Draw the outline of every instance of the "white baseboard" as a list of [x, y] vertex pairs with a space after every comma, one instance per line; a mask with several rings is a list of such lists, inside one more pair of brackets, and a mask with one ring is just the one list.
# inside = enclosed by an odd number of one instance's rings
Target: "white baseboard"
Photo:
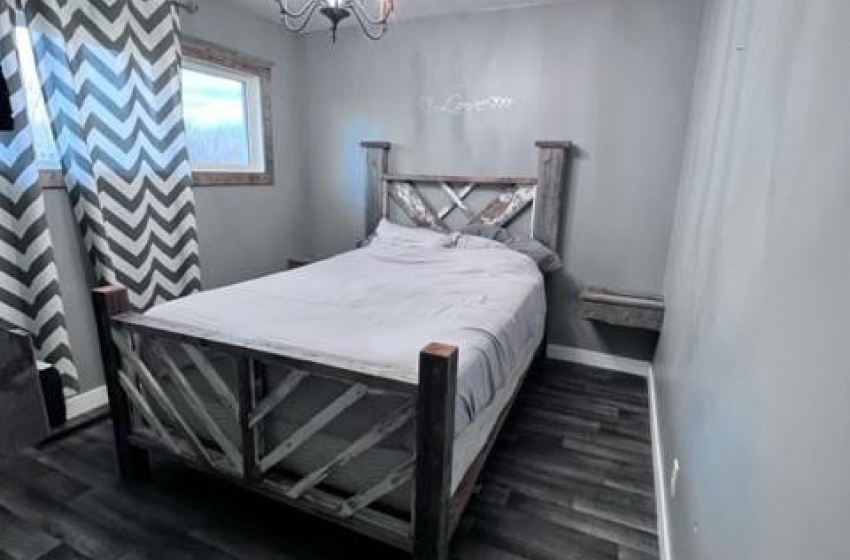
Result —
[[665, 469], [664, 458], [661, 441], [655, 374], [651, 365], [648, 374], [648, 383], [650, 411], [650, 422], [654, 479], [658, 529], [660, 560], [673, 560], [670, 540], [667, 492], [667, 479]]
[[652, 364], [647, 361], [634, 359], [601, 352], [572, 347], [557, 345], [547, 345], [547, 357], [552, 359], [576, 363], [598, 368], [618, 371], [647, 378]]
[[107, 389], [104, 384], [84, 393], [76, 395], [66, 400], [67, 420], [71, 420], [95, 409], [108, 403]]

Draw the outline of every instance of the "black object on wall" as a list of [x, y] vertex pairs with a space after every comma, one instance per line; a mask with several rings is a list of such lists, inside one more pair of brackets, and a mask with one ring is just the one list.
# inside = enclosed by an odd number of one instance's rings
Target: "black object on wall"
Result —
[[0, 75], [0, 131], [11, 131], [15, 128], [8, 85], [4, 76]]
[[49, 426], [55, 429], [65, 424], [67, 412], [61, 377], [57, 369], [52, 366], [45, 364], [43, 367], [40, 363], [39, 368], [39, 374]]

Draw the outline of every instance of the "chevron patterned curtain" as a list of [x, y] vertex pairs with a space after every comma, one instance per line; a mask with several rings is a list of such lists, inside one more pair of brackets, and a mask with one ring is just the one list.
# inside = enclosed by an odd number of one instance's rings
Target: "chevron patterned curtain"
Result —
[[180, 56], [177, 13], [167, 0], [22, 0], [69, 193], [98, 282], [118, 282], [128, 287], [132, 307], [142, 311], [161, 301], [179, 297], [200, 289], [200, 273], [194, 204], [181, 101]]
[[3, 74], [8, 83], [14, 119], [14, 131], [0, 133], [0, 328], [24, 330], [32, 334], [40, 359], [54, 365], [61, 373], [67, 392], [75, 392], [77, 388], [77, 372], [72, 360], [50, 234], [46, 220], [44, 201], [38, 182], [39, 175], [36, 163], [32, 132], [29, 126], [14, 36], [16, 12], [8, 7], [8, 0], [0, 0], [0, 54]]

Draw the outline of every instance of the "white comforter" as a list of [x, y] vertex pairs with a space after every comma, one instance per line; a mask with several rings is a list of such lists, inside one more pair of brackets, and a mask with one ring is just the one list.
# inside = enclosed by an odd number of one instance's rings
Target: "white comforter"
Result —
[[287, 355], [372, 374], [415, 382], [418, 376], [418, 352], [430, 342], [444, 342], [459, 346], [458, 402], [455, 433], [461, 433], [494, 398], [498, 390], [508, 383], [542, 338], [546, 308], [543, 280], [532, 259], [505, 248], [468, 249], [411, 247], [377, 243], [372, 246], [346, 253], [310, 266], [198, 294], [158, 306], [147, 312], [150, 316], [274, 346]]

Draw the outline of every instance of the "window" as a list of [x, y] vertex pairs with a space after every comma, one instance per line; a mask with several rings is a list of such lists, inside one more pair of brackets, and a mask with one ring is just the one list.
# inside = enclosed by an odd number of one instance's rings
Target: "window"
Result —
[[186, 38], [183, 43], [184, 58], [182, 71], [184, 115], [187, 133], [187, 143], [195, 184], [271, 184], [273, 179], [269, 109], [269, 87], [271, 68], [269, 64], [197, 39]]
[[259, 78], [239, 75], [187, 60], [182, 69], [184, 113], [188, 147], [193, 170], [257, 170], [262, 168], [262, 140], [252, 137], [258, 128], [258, 117], [256, 109], [259, 105]]
[[29, 120], [33, 134], [37, 162], [40, 172], [40, 184], [47, 187], [64, 187], [61, 177], [59, 155], [52, 131], [49, 117], [42, 93], [29, 33], [25, 26], [17, 26], [15, 30], [20, 66], [20, 70]]
[[[195, 185], [260, 185], [273, 183], [273, 166], [270, 125], [270, 90], [271, 64], [196, 39], [186, 38], [183, 44], [184, 55], [182, 73], [184, 115], [190, 161]], [[16, 35], [29, 120], [32, 128], [41, 184], [46, 187], [63, 187], [59, 156], [42, 93], [29, 33], [25, 26], [17, 26]]]

